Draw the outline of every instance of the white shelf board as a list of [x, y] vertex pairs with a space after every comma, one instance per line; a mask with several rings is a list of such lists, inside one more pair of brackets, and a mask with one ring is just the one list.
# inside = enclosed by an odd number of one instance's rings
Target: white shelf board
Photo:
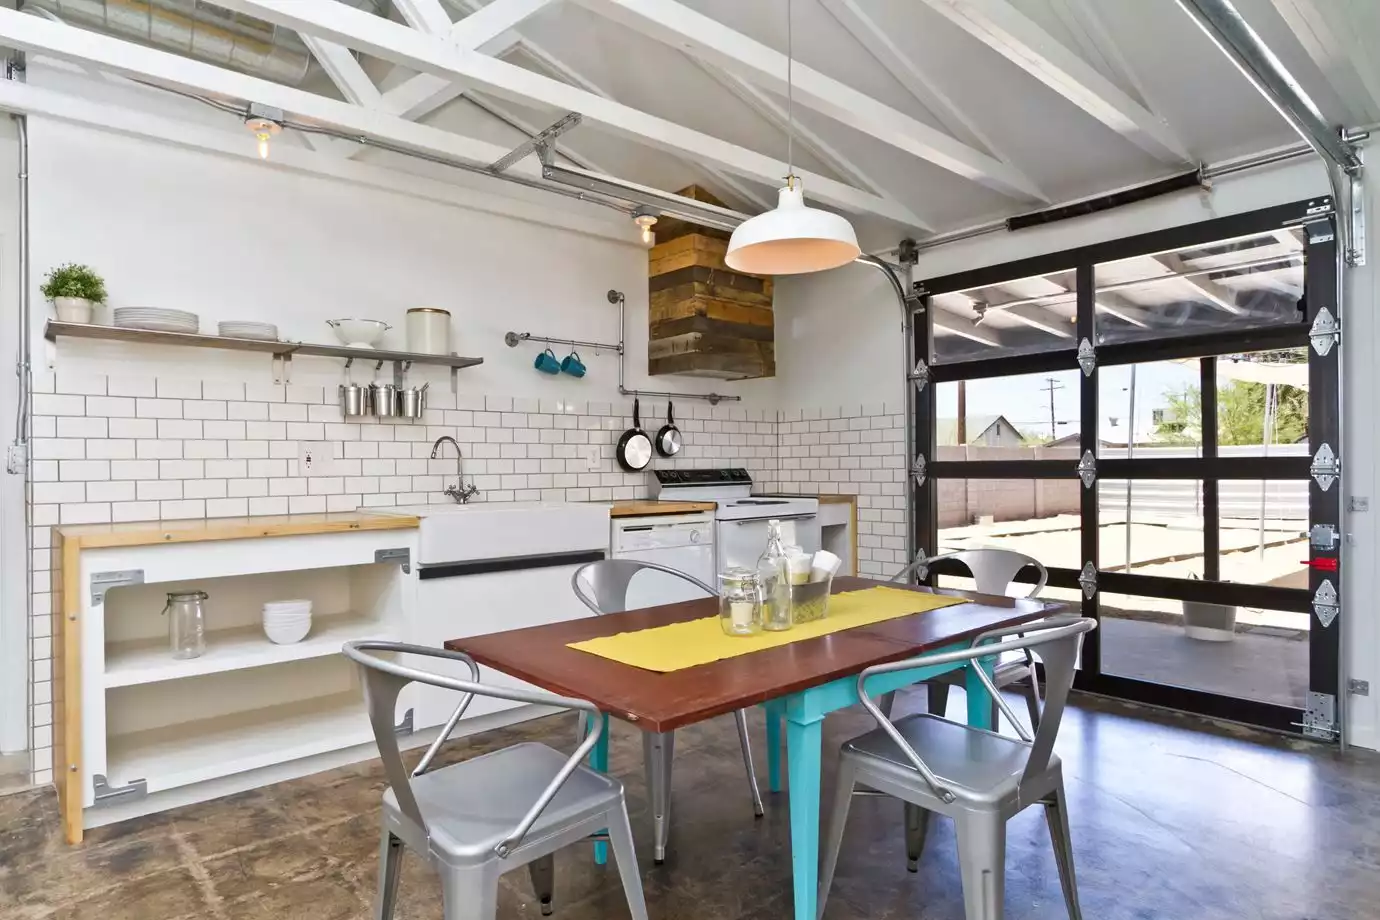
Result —
[[342, 643], [350, 640], [395, 638], [385, 623], [377, 619], [344, 615], [314, 616], [311, 633], [299, 643], [277, 646], [267, 638], [260, 624], [250, 627], [209, 632], [206, 637], [206, 652], [196, 659], [176, 660], [171, 657], [166, 639], [112, 643], [106, 647], [105, 684], [107, 688], [124, 687], [329, 656], [339, 654]]
[[140, 779], [146, 780], [149, 793], [180, 787], [366, 743], [373, 740], [361, 693], [348, 692], [121, 736], [111, 736], [107, 746], [107, 774], [114, 785]]

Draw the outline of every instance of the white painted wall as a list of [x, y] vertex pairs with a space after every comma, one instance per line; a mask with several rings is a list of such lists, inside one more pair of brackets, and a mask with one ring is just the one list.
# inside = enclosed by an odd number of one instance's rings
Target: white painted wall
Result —
[[[24, 562], [25, 544], [25, 477], [0, 472], [0, 754], [22, 751], [28, 748], [28, 725], [26, 715], [29, 623]], [[17, 374], [19, 302], [18, 253], [18, 163], [17, 128], [11, 118], [0, 118], [0, 447], [9, 445], [15, 437], [19, 379]]]
[[[901, 400], [903, 381], [899, 339], [900, 323], [890, 286], [877, 271], [858, 264], [820, 275], [782, 280], [777, 286], [779, 407], [784, 419], [832, 406], [856, 407]], [[1092, 217], [1011, 234], [993, 234], [923, 252], [914, 277], [919, 280], [1331, 193], [1323, 167], [1311, 159], [1219, 180], [1210, 193], [1180, 195]], [[1367, 267], [1349, 271], [1344, 324], [1344, 487], [1346, 496], [1369, 496], [1374, 508], [1380, 499], [1380, 480], [1377, 476], [1377, 434], [1372, 395], [1380, 388], [1380, 330], [1375, 315], [1380, 306], [1380, 240], [1371, 232]], [[1380, 748], [1380, 612], [1370, 600], [1380, 591], [1380, 552], [1373, 512], [1347, 516], [1348, 554], [1343, 588], [1346, 653], [1350, 676], [1370, 681], [1377, 696], [1351, 698], [1348, 718], [1352, 739], [1359, 747]], [[1380, 212], [1380, 182], [1371, 179], [1367, 205], [1372, 219]]]

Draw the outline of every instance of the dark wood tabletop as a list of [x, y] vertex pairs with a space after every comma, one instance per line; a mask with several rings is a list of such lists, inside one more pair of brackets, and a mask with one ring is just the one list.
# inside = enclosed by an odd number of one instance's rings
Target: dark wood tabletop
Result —
[[992, 628], [1024, 623], [1066, 610], [1067, 605], [893, 584], [852, 577], [836, 577], [832, 593], [884, 586], [967, 598], [969, 602], [852, 629], [669, 673], [648, 671], [568, 647], [572, 642], [718, 615], [718, 600], [710, 598], [447, 641], [445, 648], [466, 653], [480, 663], [554, 693], [589, 700], [608, 713], [650, 731], [667, 731], [857, 673], [868, 666], [909, 657], [967, 639]]

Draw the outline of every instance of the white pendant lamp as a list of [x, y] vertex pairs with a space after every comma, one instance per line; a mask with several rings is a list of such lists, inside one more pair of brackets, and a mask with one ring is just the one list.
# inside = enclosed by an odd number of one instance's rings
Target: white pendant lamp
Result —
[[744, 221], [732, 234], [725, 258], [728, 268], [750, 274], [771, 275], [799, 274], [831, 269], [850, 263], [861, 254], [852, 225], [842, 216], [805, 205], [801, 180], [793, 174], [793, 39], [791, 25], [791, 0], [787, 0], [788, 64], [788, 173], [785, 186], [779, 190], [777, 208]]

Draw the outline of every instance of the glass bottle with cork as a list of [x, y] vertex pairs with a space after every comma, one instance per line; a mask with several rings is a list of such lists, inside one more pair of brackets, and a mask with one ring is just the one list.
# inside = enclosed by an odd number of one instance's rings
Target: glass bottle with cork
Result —
[[764, 629], [774, 631], [785, 631], [793, 626], [789, 558], [782, 535], [780, 520], [772, 519], [769, 523], [767, 548], [758, 561], [758, 578], [762, 601], [762, 625]]

